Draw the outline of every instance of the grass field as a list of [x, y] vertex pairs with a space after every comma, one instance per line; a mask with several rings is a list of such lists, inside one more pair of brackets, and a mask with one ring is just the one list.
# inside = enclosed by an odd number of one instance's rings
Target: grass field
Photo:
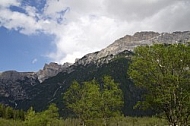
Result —
[[[107, 120], [106, 121], [102, 119], [88, 120], [85, 122], [86, 126], [105, 126], [106, 123], [106, 126], [165, 126], [167, 125], [167, 121], [166, 120], [154, 117], [118, 117], [116, 118], [111, 118]], [[0, 126], [81, 126], [80, 120], [78, 119], [64, 119], [54, 120], [45, 124], [35, 123], [29, 123], [25, 121], [21, 121], [17, 120], [18, 121], [12, 120], [10, 120], [0, 119]]]

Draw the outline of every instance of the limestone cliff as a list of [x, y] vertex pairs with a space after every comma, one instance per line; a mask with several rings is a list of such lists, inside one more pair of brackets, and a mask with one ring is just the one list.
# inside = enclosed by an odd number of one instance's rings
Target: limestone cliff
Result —
[[[190, 31], [179, 32], [167, 33], [162, 33], [154, 32], [150, 31], [152, 32], [138, 32], [131, 36], [132, 35], [127, 35], [117, 40], [112, 44], [98, 52], [92, 53], [86, 55], [82, 58], [78, 60], [77, 60], [75, 64], [80, 65], [78, 64], [85, 65], [91, 63], [99, 63], [103, 61], [105, 61], [102, 63], [105, 63], [109, 61], [112, 58], [119, 53], [125, 51], [123, 50], [133, 51], [134, 48], [141, 45], [151, 45], [154, 43], [166, 43], [170, 44], [177, 43], [183, 43], [190, 42]], [[106, 56], [109, 59], [105, 59]], [[100, 59], [104, 59], [105, 60], [101, 60], [100, 62]]]
[[52, 62], [48, 64], [45, 64], [44, 68], [43, 69], [38, 71], [36, 74], [37, 74], [38, 78], [39, 81], [42, 82], [46, 79], [50, 77], [52, 77], [56, 75], [60, 72], [62, 71], [71, 65], [70, 63], [65, 63], [62, 65]]
[[38, 80], [37, 75], [33, 72], [23, 72], [11, 71], [8, 71], [1, 73], [0, 78], [0, 97], [4, 97], [11, 98], [13, 100], [20, 100], [27, 99], [29, 97], [26, 92], [26, 90], [30, 89], [33, 86], [39, 83]]

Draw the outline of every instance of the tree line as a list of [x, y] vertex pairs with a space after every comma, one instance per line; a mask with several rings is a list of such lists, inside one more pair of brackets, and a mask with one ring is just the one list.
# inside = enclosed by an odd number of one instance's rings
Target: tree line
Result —
[[19, 120], [24, 120], [25, 118], [25, 112], [22, 110], [16, 110], [9, 106], [8, 106], [1, 104], [0, 105], [0, 118], [8, 119]]
[[22, 123], [22, 125], [31, 126], [46, 126], [46, 125], [54, 123], [59, 118], [58, 109], [55, 104], [51, 103], [53, 104], [49, 105], [48, 109], [44, 111], [40, 112], [36, 112], [32, 107], [25, 112], [22, 110], [16, 110], [11, 107], [0, 104], [0, 118], [8, 120], [21, 121]]

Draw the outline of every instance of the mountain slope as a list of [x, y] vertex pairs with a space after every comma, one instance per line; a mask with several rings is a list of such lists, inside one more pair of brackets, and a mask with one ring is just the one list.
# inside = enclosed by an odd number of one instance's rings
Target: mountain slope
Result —
[[[125, 99], [125, 104], [124, 111], [126, 115], [139, 115], [144, 114], [144, 112], [137, 110], [133, 110], [133, 106], [135, 105], [136, 101], [140, 100], [140, 97], [141, 91], [135, 88], [135, 87], [128, 77], [126, 73], [127, 73], [128, 65], [130, 61], [130, 57], [125, 57], [128, 55], [132, 55], [132, 53], [128, 51], [126, 51], [119, 54], [108, 63], [97, 67], [97, 65], [95, 64], [89, 64], [85, 66], [81, 65], [76, 66], [78, 67], [72, 68], [75, 70], [70, 73], [64, 72], [59, 73], [57, 76], [50, 78], [45, 81], [40, 85], [36, 85], [36, 88], [46, 90], [41, 92], [35, 97], [33, 97], [33, 99], [22, 102], [18, 107], [23, 108], [23, 107], [27, 107], [27, 109], [30, 105], [35, 106], [34, 108], [40, 111], [41, 109], [45, 109], [45, 108], [49, 103], [54, 102], [60, 107], [58, 108], [64, 109], [64, 101], [62, 100], [63, 94], [72, 82], [74, 80], [78, 81], [79, 82], [89, 81], [93, 79], [95, 79], [101, 83], [101, 80], [104, 75], [109, 75], [113, 77], [117, 83], [119, 83], [125, 95], [124, 97]], [[63, 116], [65, 112], [66, 111], [62, 111]]]
[[[62, 100], [63, 94], [72, 82], [74, 80], [81, 82], [88, 81], [94, 79], [98, 80], [101, 84], [101, 78], [105, 75], [109, 75], [113, 77], [115, 81], [119, 83], [124, 93], [125, 102], [124, 111], [125, 115], [136, 115], [149, 114], [148, 112], [144, 112], [139, 110], [133, 110], [133, 107], [140, 98], [142, 90], [135, 87], [128, 77], [127, 72], [128, 66], [133, 49], [137, 46], [142, 45], [150, 45], [154, 43], [166, 43], [170, 44], [175, 43], [183, 43], [190, 42], [190, 34], [189, 30], [184, 32], [165, 33], [147, 32], [136, 32], [133, 36], [127, 35], [117, 40], [106, 48], [94, 53], [90, 53], [79, 59], [73, 64], [68, 63], [61, 65], [54, 63], [46, 64], [43, 69], [37, 72], [28, 72], [22, 73], [14, 71], [10, 71], [4, 72], [0, 75], [0, 96], [1, 98], [0, 102], [11, 105], [17, 108], [27, 109], [32, 106], [39, 111], [45, 109], [47, 105], [53, 102], [57, 104], [61, 108], [60, 110], [64, 109], [64, 101]], [[61, 111], [62, 115], [67, 114], [67, 111]]]
[[[92, 53], [86, 55], [82, 58], [78, 60], [75, 64], [82, 64], [84, 65], [90, 63], [101, 63], [102, 59], [101, 61], [100, 59], [107, 56], [111, 56], [117, 55], [117, 54], [126, 50], [133, 51], [133, 50], [136, 46], [145, 45], [151, 45], [155, 43], [165, 43], [169, 44], [178, 43], [183, 43], [190, 42], [190, 31], [185, 31], [183, 32], [164, 33], [150, 32], [138, 32], [133, 35], [134, 36], [128, 35], [127, 35], [117, 40], [113, 43], [104, 49], [98, 52]], [[110, 57], [109, 58], [108, 60], [110, 60]]]

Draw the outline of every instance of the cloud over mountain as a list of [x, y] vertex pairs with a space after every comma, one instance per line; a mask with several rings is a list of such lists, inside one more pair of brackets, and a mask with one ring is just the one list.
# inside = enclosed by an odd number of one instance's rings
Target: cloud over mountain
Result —
[[137, 31], [149, 31], [168, 32], [180, 30], [190, 30], [190, 10], [189, 8], [190, 4], [189, 0], [117, 0], [95, 0], [97, 1], [82, 0], [78, 1], [74, 0], [36, 0], [32, 2], [28, 0], [8, 0], [4, 1], [0, 1], [0, 9], [1, 13], [0, 18], [0, 25], [8, 29], [19, 31], [20, 33], [30, 35], [42, 32], [46, 34], [51, 34], [56, 36], [53, 42], [56, 48], [54, 52], [49, 52], [48, 57], [57, 62], [62, 63], [69, 61], [73, 63], [75, 58], [80, 57], [87, 53], [99, 50], [110, 44], [115, 40], [127, 34], [132, 34]]

